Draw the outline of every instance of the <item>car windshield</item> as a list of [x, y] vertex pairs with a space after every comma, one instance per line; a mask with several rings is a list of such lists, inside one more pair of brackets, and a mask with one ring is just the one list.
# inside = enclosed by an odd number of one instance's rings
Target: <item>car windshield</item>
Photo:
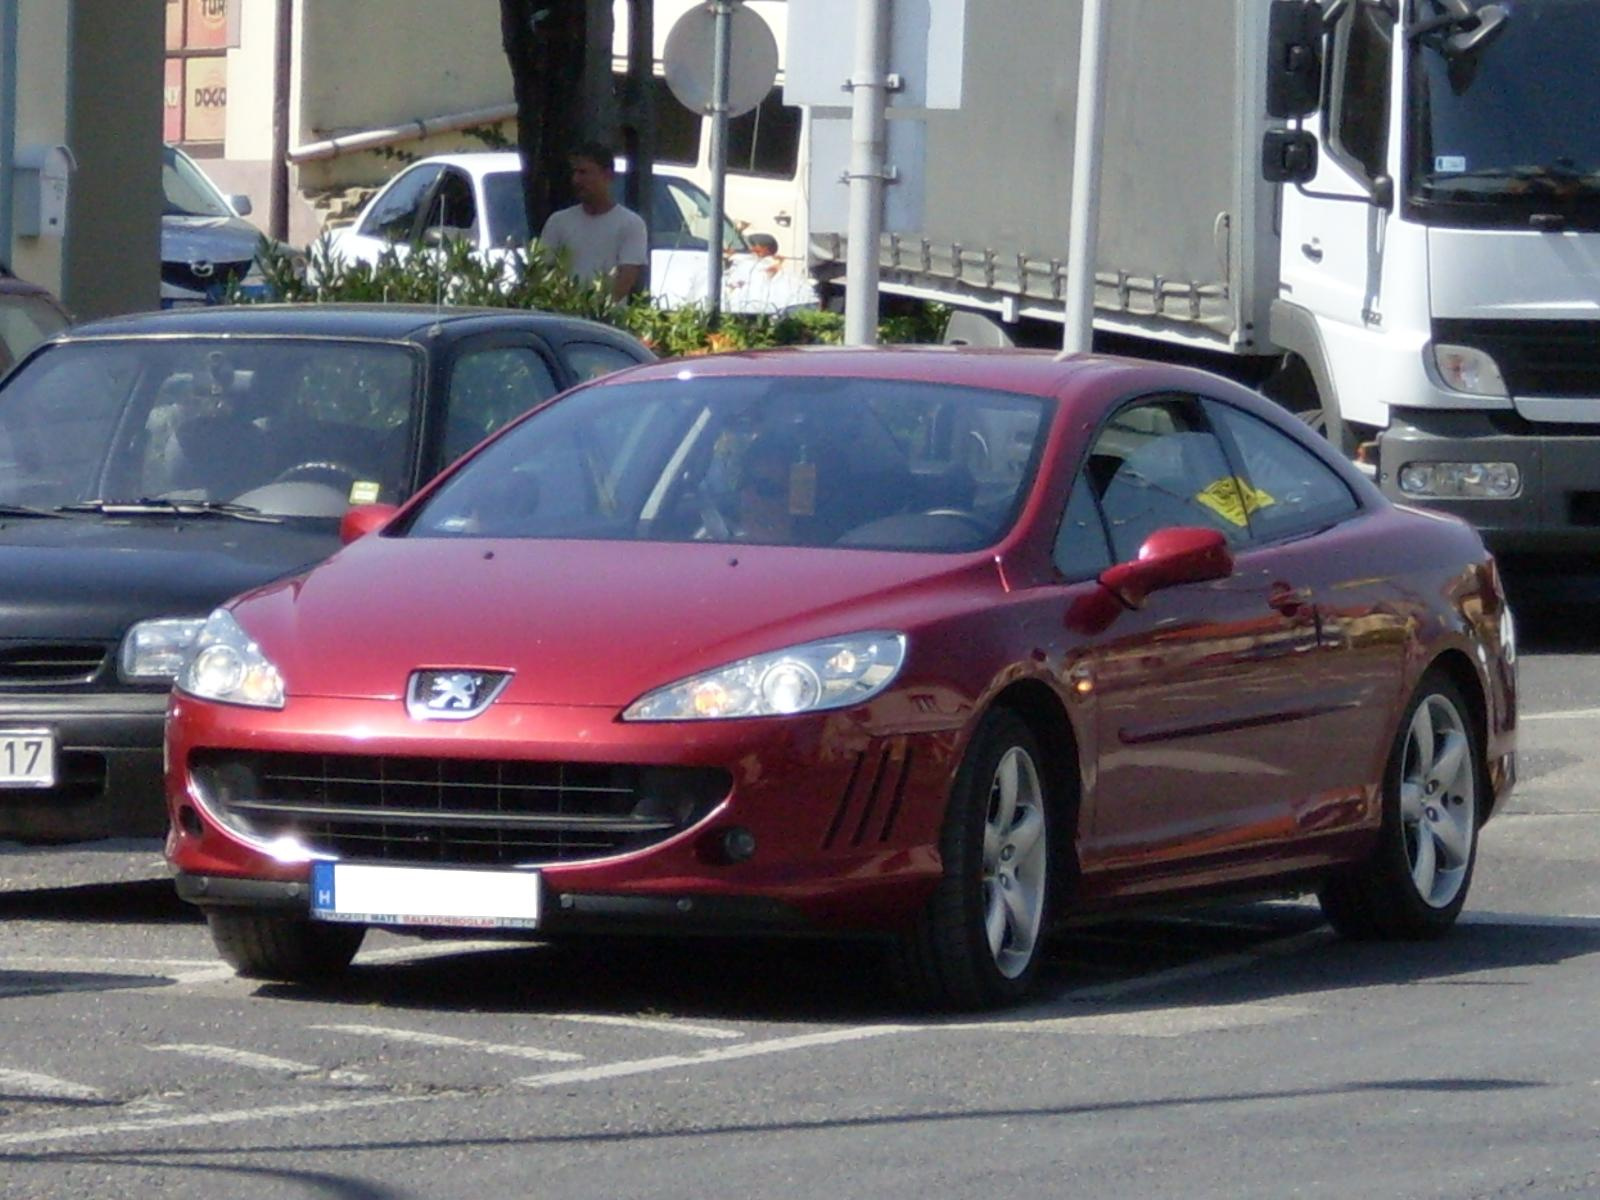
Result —
[[179, 506], [234, 504], [281, 516], [338, 518], [351, 503], [400, 500], [411, 463], [419, 373], [417, 356], [405, 346], [328, 340], [161, 338], [65, 342], [45, 350], [9, 377], [0, 393], [0, 504], [42, 509], [97, 503]]
[[59, 308], [39, 295], [16, 292], [0, 292], [0, 373], [8, 369], [36, 345], [64, 329], [69, 322]]
[[231, 217], [235, 214], [223, 196], [203, 173], [184, 154], [169, 146], [163, 149], [162, 181], [164, 200], [163, 215], [194, 217]]
[[[1600, 207], [1600, 123], [1574, 117], [1600, 109], [1600, 23], [1592, 0], [1517, 0], [1496, 36], [1471, 55], [1446, 55], [1443, 34], [1424, 34], [1414, 43], [1412, 81], [1415, 129], [1411, 142], [1412, 191], [1420, 202], [1447, 205], [1467, 217], [1474, 206], [1516, 215], [1575, 205], [1591, 213]], [[1415, 5], [1419, 20], [1436, 13], [1432, 0]]]
[[519, 424], [473, 459], [412, 516], [408, 536], [741, 542], [814, 547], [835, 546], [912, 551], [961, 551], [992, 544], [1011, 526], [1034, 472], [1048, 400], [974, 388], [879, 379], [790, 377], [696, 378], [688, 368], [676, 379], [592, 387], [573, 394]]

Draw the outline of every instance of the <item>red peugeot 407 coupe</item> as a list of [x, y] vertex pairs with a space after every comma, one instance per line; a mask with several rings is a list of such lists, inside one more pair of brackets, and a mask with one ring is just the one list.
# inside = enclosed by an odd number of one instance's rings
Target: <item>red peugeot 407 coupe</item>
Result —
[[1417, 938], [1446, 931], [1467, 897], [1479, 828], [1512, 787], [1515, 713], [1513, 627], [1493, 562], [1472, 530], [1454, 519], [1400, 508], [1293, 419], [1241, 388], [1199, 372], [1103, 358], [932, 349], [745, 354], [644, 366], [578, 389], [507, 428], [398, 511], [374, 507], [346, 517], [347, 547], [306, 575], [253, 592], [212, 613], [176, 683], [168, 728], [169, 853], [182, 895], [203, 907], [221, 954], [245, 975], [307, 981], [345, 968], [367, 928], [491, 927], [544, 937], [597, 929], [876, 931], [889, 943], [895, 976], [919, 1002], [966, 1007], [1014, 1000], [1030, 986], [1053, 922], [1145, 903], [1239, 891], [1316, 891], [1332, 924], [1349, 935]]

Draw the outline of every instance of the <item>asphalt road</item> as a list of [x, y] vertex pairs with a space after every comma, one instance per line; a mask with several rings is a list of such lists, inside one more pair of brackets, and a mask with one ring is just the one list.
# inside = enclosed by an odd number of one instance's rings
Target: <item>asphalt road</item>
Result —
[[885, 1000], [869, 955], [809, 945], [611, 943], [564, 947], [373, 938], [338, 994], [245, 983], [217, 964], [203, 927], [172, 896], [154, 842], [0, 854], [0, 1196], [564, 1197], [967, 1197], [987, 1194], [1112, 1197], [1571, 1197], [1600, 1193], [1600, 1041], [1592, 1015], [1600, 986], [1600, 807], [1593, 784], [1600, 761], [1600, 612], [1565, 580], [1522, 589], [1523, 777], [1511, 808], [1486, 827], [1468, 915], [1450, 938], [1426, 945], [1351, 945], [1333, 938], [1308, 902], [1247, 905], [1092, 929], [1053, 947], [1043, 999], [1028, 1009], [960, 1020], [909, 1019]]

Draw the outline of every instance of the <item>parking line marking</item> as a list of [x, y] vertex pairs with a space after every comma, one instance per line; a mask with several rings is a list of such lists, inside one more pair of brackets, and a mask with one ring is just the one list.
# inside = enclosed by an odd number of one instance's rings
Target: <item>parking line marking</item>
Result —
[[[473, 940], [402, 946], [363, 952], [356, 958], [356, 966], [384, 965], [398, 963], [423, 962], [431, 959], [488, 950], [514, 950], [527, 948], [525, 944], [507, 941]], [[192, 971], [181, 972], [173, 976], [173, 986], [196, 986], [235, 979], [238, 975], [230, 965], [220, 964], [203, 965]]]
[[1251, 1027], [1311, 1015], [1319, 1010], [1312, 1007], [1263, 1003], [1149, 1009], [1015, 1020], [978, 1021], [960, 1022], [930, 1027], [930, 1032], [969, 1032], [1044, 1033], [1105, 1036], [1172, 1038]]
[[11, 1092], [31, 1099], [88, 1101], [104, 1099], [104, 1095], [98, 1088], [44, 1074], [0, 1067], [0, 1086]]
[[553, 1072], [523, 1078], [516, 1081], [518, 1085], [530, 1088], [544, 1088], [648, 1074], [676, 1068], [700, 1066], [754, 1057], [798, 1051], [895, 1034], [921, 1032], [920, 1027], [904, 1025], [878, 1025], [853, 1027], [706, 1050], [691, 1054], [658, 1056]]
[[491, 1054], [555, 1062], [581, 1062], [585, 1056], [576, 1053], [519, 1045], [501, 1044], [440, 1034], [403, 1029], [352, 1024], [311, 1025], [312, 1029], [385, 1039], [391, 1041], [435, 1047], [469, 1049]]
[[462, 1098], [468, 1093], [452, 1091], [413, 1095], [385, 1095], [270, 1106], [254, 1109], [155, 1117], [0, 1134], [0, 1148], [82, 1140], [125, 1133], [154, 1132], [175, 1129], [223, 1126], [271, 1120], [322, 1115], [416, 1103], [433, 1100]]
[[1247, 951], [1222, 955], [1189, 963], [1162, 971], [1108, 983], [1072, 989], [1060, 995], [1059, 1001], [1073, 1003], [1117, 999], [1135, 993], [1157, 990], [1174, 984], [1191, 982], [1251, 965], [1264, 958], [1295, 953], [1314, 945], [1332, 940], [1335, 936], [1330, 929], [1320, 927], [1305, 932], [1263, 943]]
[[741, 1039], [744, 1035], [738, 1031], [680, 1022], [669, 1018], [640, 1018], [601, 1014], [555, 1013], [528, 1013], [530, 1018], [577, 1023], [643, 1029], [655, 1032], [674, 1033], [697, 1038], [720, 1040]]
[[1460, 914], [1459, 923], [1469, 925], [1495, 925], [1544, 928], [1569, 928], [1574, 929], [1600, 927], [1600, 915], [1568, 914], [1527, 914], [1477, 910], [1469, 910]]
[[204, 1044], [154, 1044], [146, 1046], [149, 1051], [175, 1053], [255, 1070], [295, 1075], [308, 1075], [325, 1074], [331, 1079], [354, 1083], [369, 1082], [369, 1077], [359, 1072], [340, 1069], [330, 1069], [319, 1066], [229, 1047]]
[[1600, 708], [1585, 708], [1534, 713], [1522, 712], [1519, 718], [1524, 721], [1559, 720], [1576, 720], [1600, 717]]

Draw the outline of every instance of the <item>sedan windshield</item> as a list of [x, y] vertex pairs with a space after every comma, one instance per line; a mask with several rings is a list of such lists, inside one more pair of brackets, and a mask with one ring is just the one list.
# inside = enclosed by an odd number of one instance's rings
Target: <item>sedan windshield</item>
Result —
[[919, 382], [807, 377], [696, 378], [688, 368], [676, 379], [588, 388], [532, 416], [474, 458], [413, 516], [411, 536], [734, 542], [933, 551], [968, 550], [991, 544], [1011, 526], [1034, 472], [1048, 401], [1008, 393]]
[[163, 338], [64, 343], [47, 349], [10, 377], [0, 395], [0, 504], [47, 510], [88, 504], [143, 505], [157, 509], [229, 504], [280, 516], [339, 517], [350, 504], [401, 498], [411, 459], [419, 371], [414, 353], [396, 345], [290, 339], [191, 339]]
[[234, 217], [233, 210], [218, 190], [186, 156], [169, 145], [163, 151], [162, 180], [164, 200], [163, 215], [190, 217]]
[[[1600, 19], [1591, 0], [1517, 0], [1500, 6], [1509, 12], [1501, 29], [1487, 43], [1469, 54], [1446, 53], [1449, 29], [1419, 36], [1413, 45], [1411, 81], [1414, 120], [1410, 162], [1412, 202], [1473, 223], [1525, 223], [1533, 211], [1600, 219], [1600, 125], [1591, 118], [1600, 108]], [[1413, 9], [1419, 23], [1438, 15], [1434, 0], [1418, 0]]]

